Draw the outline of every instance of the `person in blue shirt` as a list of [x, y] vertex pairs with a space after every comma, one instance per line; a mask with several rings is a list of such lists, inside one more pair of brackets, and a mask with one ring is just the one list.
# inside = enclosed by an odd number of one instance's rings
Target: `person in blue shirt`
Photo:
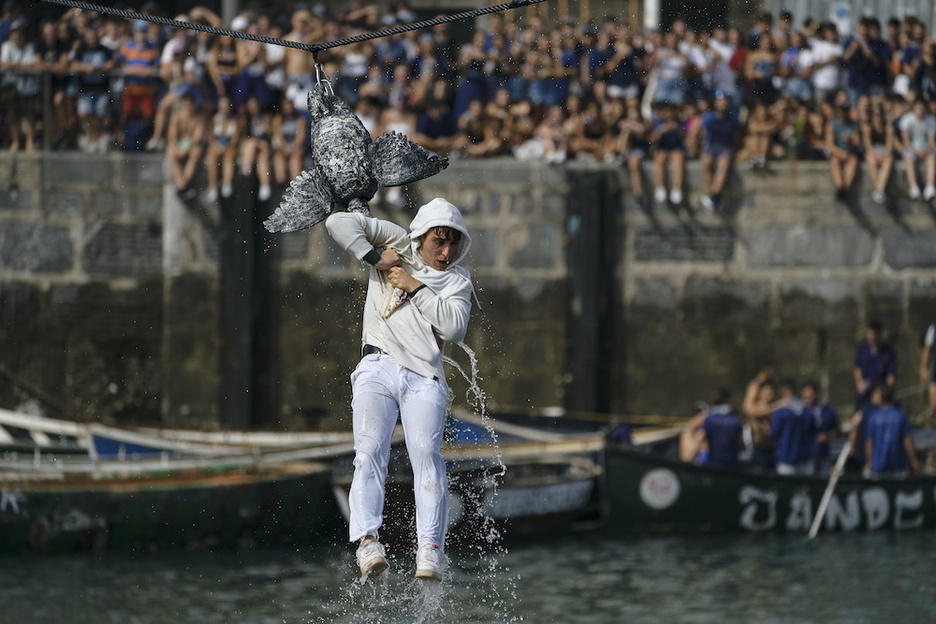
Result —
[[920, 469], [910, 433], [908, 417], [904, 411], [894, 405], [894, 388], [885, 386], [880, 389], [881, 407], [872, 414], [867, 425], [865, 445], [865, 475], [875, 478], [903, 478], [909, 473], [918, 474]]
[[830, 440], [840, 434], [836, 412], [833, 407], [821, 400], [821, 392], [818, 382], [811, 381], [803, 385], [801, 392], [801, 398], [807, 409], [812, 415], [815, 422], [816, 430], [813, 453], [816, 467], [814, 472], [819, 475], [824, 475], [828, 473], [831, 466], [830, 447]]
[[729, 401], [729, 394], [727, 390], [720, 390], [715, 396], [711, 406], [708, 410], [701, 426], [701, 430], [708, 448], [708, 452], [705, 465], [721, 467], [737, 467], [739, 463], [739, 454], [742, 442], [742, 427], [740, 419], [735, 413]]
[[892, 346], [882, 341], [883, 327], [878, 321], [871, 321], [866, 327], [864, 340], [859, 344], [855, 358], [853, 372], [856, 388], [856, 401], [858, 409], [869, 400], [872, 387], [878, 384], [893, 387], [896, 381], [897, 365], [896, 354]]
[[702, 135], [702, 146], [701, 165], [706, 191], [700, 200], [704, 208], [711, 210], [717, 206], [734, 157], [740, 127], [740, 123], [730, 105], [730, 100], [727, 94], [721, 91], [716, 91], [713, 106], [714, 110], [705, 113], [698, 127]]
[[791, 390], [793, 395], [776, 410], [771, 419], [771, 436], [775, 441], [776, 470], [779, 475], [813, 475], [815, 470], [814, 451], [815, 444], [816, 424], [812, 413], [800, 399], [795, 396], [795, 385], [791, 380], [782, 384]]

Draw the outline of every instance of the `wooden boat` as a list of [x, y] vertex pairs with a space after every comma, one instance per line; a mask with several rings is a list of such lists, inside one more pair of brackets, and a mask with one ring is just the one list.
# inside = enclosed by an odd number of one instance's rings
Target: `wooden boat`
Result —
[[30, 414], [0, 409], [0, 453], [11, 454], [86, 454], [88, 449], [87, 441], [83, 427], [77, 423]]
[[[605, 487], [609, 524], [617, 530], [663, 532], [734, 531], [741, 532], [807, 532], [828, 482], [828, 477], [790, 477], [694, 465], [642, 450], [609, 443], [605, 451]], [[900, 480], [871, 480], [845, 474], [838, 482], [821, 525], [822, 531], [904, 530], [936, 527], [936, 475], [915, 476]]]
[[99, 460], [146, 458], [166, 456], [170, 457], [227, 455], [274, 449], [292, 449], [350, 443], [353, 438], [350, 432], [287, 432], [203, 431], [157, 428], [116, 427], [94, 423], [81, 423], [0, 409], [0, 450], [6, 458], [15, 458], [19, 456], [76, 454], [89, 456]]
[[69, 551], [86, 549], [225, 548], [232, 546], [306, 544], [324, 540], [323, 532], [335, 527], [340, 516], [330, 491], [332, 458], [352, 452], [349, 444], [289, 449], [226, 456], [99, 461], [80, 457], [50, 457], [41, 461], [7, 460], [0, 462], [0, 552], [47, 551]]

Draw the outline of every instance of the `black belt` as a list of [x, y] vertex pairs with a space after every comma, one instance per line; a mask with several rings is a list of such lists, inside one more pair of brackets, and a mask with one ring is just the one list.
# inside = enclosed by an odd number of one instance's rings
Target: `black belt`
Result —
[[[369, 355], [373, 354], [390, 355], [380, 348], [369, 344], [365, 344], [362, 350], [362, 357], [365, 357]], [[438, 376], [434, 376], [431, 380], [438, 382], [439, 380]]]

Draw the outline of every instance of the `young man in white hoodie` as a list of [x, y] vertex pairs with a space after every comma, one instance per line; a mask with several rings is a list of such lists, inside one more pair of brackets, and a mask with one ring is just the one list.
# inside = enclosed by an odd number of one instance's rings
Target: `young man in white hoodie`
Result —
[[447, 482], [441, 449], [448, 398], [442, 362], [445, 343], [462, 341], [468, 327], [473, 289], [469, 272], [457, 264], [467, 255], [471, 240], [458, 208], [439, 197], [420, 208], [408, 231], [393, 223], [356, 213], [333, 213], [326, 221], [326, 228], [334, 240], [353, 256], [371, 265], [363, 319], [363, 357], [351, 376], [355, 469], [349, 496], [350, 516], [349, 539], [359, 543], [356, 557], [362, 576], [381, 573], [388, 568], [385, 550], [379, 539], [391, 438], [399, 412], [414, 476], [417, 535], [416, 577], [441, 581], [446, 568], [444, 545], [447, 520]]

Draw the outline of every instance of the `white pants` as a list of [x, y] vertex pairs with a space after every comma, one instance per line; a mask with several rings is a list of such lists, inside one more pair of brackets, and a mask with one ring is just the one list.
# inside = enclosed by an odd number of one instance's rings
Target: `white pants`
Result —
[[443, 550], [447, 520], [447, 486], [445, 466], [441, 453], [448, 393], [441, 382], [422, 376], [399, 366], [392, 357], [382, 354], [372, 354], [363, 358], [351, 376], [354, 443], [355, 447], [354, 474], [349, 496], [350, 515], [349, 538], [353, 543], [368, 535], [377, 536], [383, 520], [384, 492], [392, 435], [399, 413], [403, 427], [405, 440], [413, 472], [418, 547], [433, 544]]

